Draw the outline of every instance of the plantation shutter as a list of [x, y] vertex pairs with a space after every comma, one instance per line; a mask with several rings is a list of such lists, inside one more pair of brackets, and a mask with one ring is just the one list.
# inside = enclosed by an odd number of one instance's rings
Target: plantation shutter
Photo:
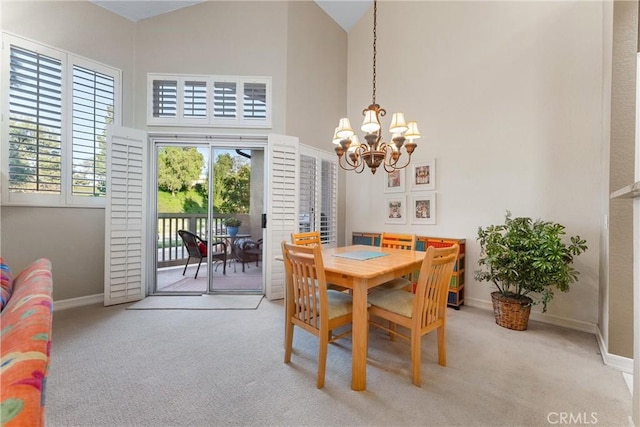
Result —
[[271, 134], [268, 138], [268, 156], [269, 178], [267, 187], [267, 220], [265, 254], [266, 282], [266, 297], [271, 300], [284, 298], [284, 262], [274, 260], [275, 256], [282, 255], [281, 244], [282, 240], [290, 241], [290, 235], [298, 229], [298, 216], [297, 199], [299, 175], [298, 148], [298, 138], [289, 136]]
[[322, 245], [337, 246], [337, 165], [334, 154], [301, 144], [300, 149], [300, 166], [301, 164], [299, 187], [299, 232], [319, 231]]
[[56, 196], [61, 194], [62, 177], [61, 173], [63, 81], [62, 72], [64, 64], [60, 59], [16, 46], [11, 44], [9, 58], [9, 81], [9, 174], [8, 191], [12, 193], [36, 193]]
[[265, 120], [267, 117], [267, 110], [266, 105], [267, 99], [267, 91], [265, 83], [256, 83], [244, 82], [244, 91], [243, 114], [246, 119], [256, 119]]
[[184, 99], [183, 114], [185, 118], [207, 118], [207, 81], [191, 81], [187, 80], [184, 84]]
[[105, 281], [104, 306], [140, 300], [145, 297], [145, 248], [146, 164], [147, 157], [146, 153], [147, 141], [146, 132], [113, 126], [108, 133], [107, 156], [107, 193], [105, 215]]
[[173, 118], [177, 117], [177, 106], [178, 100], [177, 98], [178, 84], [177, 80], [154, 80], [152, 85], [153, 97], [153, 117], [158, 118], [166, 118], [168, 117]]
[[323, 159], [321, 162], [321, 176], [320, 185], [321, 189], [320, 208], [320, 231], [322, 244], [337, 246], [337, 165], [335, 160], [328, 161]]
[[72, 131], [72, 194], [77, 196], [104, 197], [106, 190], [105, 184], [106, 176], [106, 126], [114, 122], [115, 86], [115, 79], [111, 76], [76, 65], [73, 68], [72, 86], [73, 90], [72, 105], [73, 124]]
[[214, 119], [230, 120], [231, 119], [235, 120], [237, 117], [238, 104], [237, 106], [237, 83], [233, 82], [215, 81], [213, 85], [213, 113]]
[[316, 230], [316, 220], [315, 216], [317, 200], [316, 182], [317, 178], [316, 163], [316, 158], [301, 154], [300, 157], [299, 206], [299, 221], [298, 232], [308, 232]]

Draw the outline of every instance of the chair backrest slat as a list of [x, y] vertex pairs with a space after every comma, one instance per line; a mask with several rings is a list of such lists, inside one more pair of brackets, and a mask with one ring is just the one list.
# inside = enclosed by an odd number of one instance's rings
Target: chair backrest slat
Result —
[[447, 302], [449, 285], [457, 258], [459, 249], [459, 245], [455, 243], [452, 247], [439, 248], [429, 247], [422, 265], [418, 281], [414, 306], [414, 317], [417, 313], [420, 320], [420, 327], [425, 327], [444, 318]]
[[402, 234], [382, 232], [380, 240], [380, 247], [386, 247], [391, 248], [411, 250], [415, 250], [416, 244], [416, 234]]
[[320, 231], [313, 231], [313, 232], [291, 233], [291, 242], [296, 245], [321, 245]]

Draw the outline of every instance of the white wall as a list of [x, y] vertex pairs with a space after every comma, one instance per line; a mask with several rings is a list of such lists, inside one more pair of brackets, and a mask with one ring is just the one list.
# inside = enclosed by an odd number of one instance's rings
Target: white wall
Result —
[[[437, 225], [390, 225], [383, 222], [383, 173], [347, 174], [347, 236], [353, 231], [404, 231], [424, 235], [467, 239], [466, 276], [466, 298], [468, 302], [490, 302], [490, 285], [474, 283], [473, 276], [479, 254], [479, 246], [476, 241], [478, 227], [502, 222], [507, 209], [516, 215], [555, 221], [565, 224], [570, 234], [578, 234], [587, 240], [590, 249], [575, 262], [581, 278], [568, 294], [558, 294], [547, 310], [549, 315], [594, 324], [598, 322], [598, 290], [599, 236], [601, 223], [602, 137], [603, 19], [602, 4], [595, 2], [394, 2], [378, 3], [377, 102], [389, 112], [403, 111], [408, 119], [418, 120], [422, 134], [413, 162], [437, 159]], [[370, 14], [349, 32], [348, 110], [353, 125], [359, 127], [361, 110], [371, 102], [371, 69], [372, 19]], [[389, 115], [383, 125], [388, 128]], [[412, 196], [408, 185], [406, 195]]]

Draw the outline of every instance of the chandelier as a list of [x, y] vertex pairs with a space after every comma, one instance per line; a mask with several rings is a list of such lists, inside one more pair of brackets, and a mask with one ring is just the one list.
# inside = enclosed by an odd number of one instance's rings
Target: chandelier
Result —
[[[373, 175], [381, 164], [386, 172], [390, 172], [407, 167], [410, 162], [411, 156], [417, 145], [415, 141], [422, 135], [418, 132], [417, 122], [413, 121], [406, 123], [403, 113], [393, 113], [390, 128], [391, 142], [382, 141], [380, 118], [386, 115], [386, 110], [376, 103], [376, 82], [377, 2], [374, 0], [373, 29], [373, 79], [372, 102], [363, 112], [364, 119], [360, 129], [365, 132], [364, 138], [367, 143], [360, 143], [357, 136], [353, 130], [348, 118], [341, 118], [338, 125], [335, 129], [333, 140], [340, 167], [345, 170], [361, 173], [364, 169], [365, 163], [371, 170]], [[400, 162], [403, 146], [407, 154], [406, 162]]]

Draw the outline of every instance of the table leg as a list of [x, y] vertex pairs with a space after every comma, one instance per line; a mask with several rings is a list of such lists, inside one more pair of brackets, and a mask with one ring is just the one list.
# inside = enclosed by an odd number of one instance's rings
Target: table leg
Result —
[[364, 280], [357, 280], [354, 282], [353, 295], [353, 311], [352, 334], [352, 389], [356, 391], [361, 391], [366, 389], [366, 366], [368, 342], [368, 322], [367, 299], [367, 282]]

